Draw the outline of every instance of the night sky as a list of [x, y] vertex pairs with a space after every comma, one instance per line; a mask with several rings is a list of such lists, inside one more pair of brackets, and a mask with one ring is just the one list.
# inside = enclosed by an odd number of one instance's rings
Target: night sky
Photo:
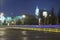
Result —
[[39, 8], [40, 9], [44, 9], [49, 10], [53, 7], [55, 10], [55, 14], [58, 14], [56, 13], [60, 7], [60, 0], [0, 0], [0, 12], [4, 12], [5, 16], [16, 16], [21, 14], [22, 13], [28, 13], [34, 15], [36, 7], [37, 5]]

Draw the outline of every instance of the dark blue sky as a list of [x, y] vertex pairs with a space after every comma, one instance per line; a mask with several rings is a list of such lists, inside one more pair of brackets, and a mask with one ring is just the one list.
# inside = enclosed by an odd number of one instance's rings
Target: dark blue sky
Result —
[[[34, 14], [35, 13], [35, 9], [37, 5], [39, 8], [39, 9], [43, 9], [50, 10], [52, 6], [53, 8], [54, 6], [55, 11], [59, 11], [58, 10], [60, 7], [60, 0], [0, 0], [0, 12], [4, 12], [5, 16], [13, 16], [20, 15], [22, 13], [27, 13]], [[57, 14], [56, 12], [55, 14]]]

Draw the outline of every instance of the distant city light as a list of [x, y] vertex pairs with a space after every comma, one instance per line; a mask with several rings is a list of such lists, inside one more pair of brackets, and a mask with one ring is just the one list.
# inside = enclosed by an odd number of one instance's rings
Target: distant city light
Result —
[[39, 14], [39, 9], [37, 5], [35, 12], [35, 15], [38, 16]]
[[4, 23], [4, 20], [7, 19], [3, 16], [4, 14], [5, 13], [0, 13], [0, 19], [1, 23]]
[[0, 12], [0, 16], [3, 16], [4, 15], [3, 11], [1, 14]]
[[21, 16], [17, 16], [18, 19], [22, 19], [22, 17]]
[[46, 17], [47, 17], [47, 11], [43, 11], [43, 16]]
[[9, 21], [13, 19], [11, 17], [7, 17], [6, 20]]

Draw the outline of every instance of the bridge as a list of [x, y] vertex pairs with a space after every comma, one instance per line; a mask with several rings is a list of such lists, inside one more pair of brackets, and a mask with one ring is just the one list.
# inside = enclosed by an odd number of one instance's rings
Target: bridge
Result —
[[60, 32], [60, 25], [12, 25], [8, 26], [0, 26], [0, 29], [13, 29], [26, 30], [31, 30], [38, 31], [51, 32]]

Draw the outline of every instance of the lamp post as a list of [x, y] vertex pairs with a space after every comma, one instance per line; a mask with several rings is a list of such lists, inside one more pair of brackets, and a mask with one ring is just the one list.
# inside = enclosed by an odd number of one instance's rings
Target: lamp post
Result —
[[57, 23], [55, 24], [59, 24], [59, 20], [57, 16]]
[[26, 18], [26, 15], [22, 15], [22, 24], [24, 24], [24, 20], [25, 21], [24, 19]]
[[41, 18], [39, 18], [39, 26], [41, 23]]
[[46, 24], [46, 21], [45, 23], [47, 15], [47, 11], [43, 11], [44, 20], [44, 24]]

